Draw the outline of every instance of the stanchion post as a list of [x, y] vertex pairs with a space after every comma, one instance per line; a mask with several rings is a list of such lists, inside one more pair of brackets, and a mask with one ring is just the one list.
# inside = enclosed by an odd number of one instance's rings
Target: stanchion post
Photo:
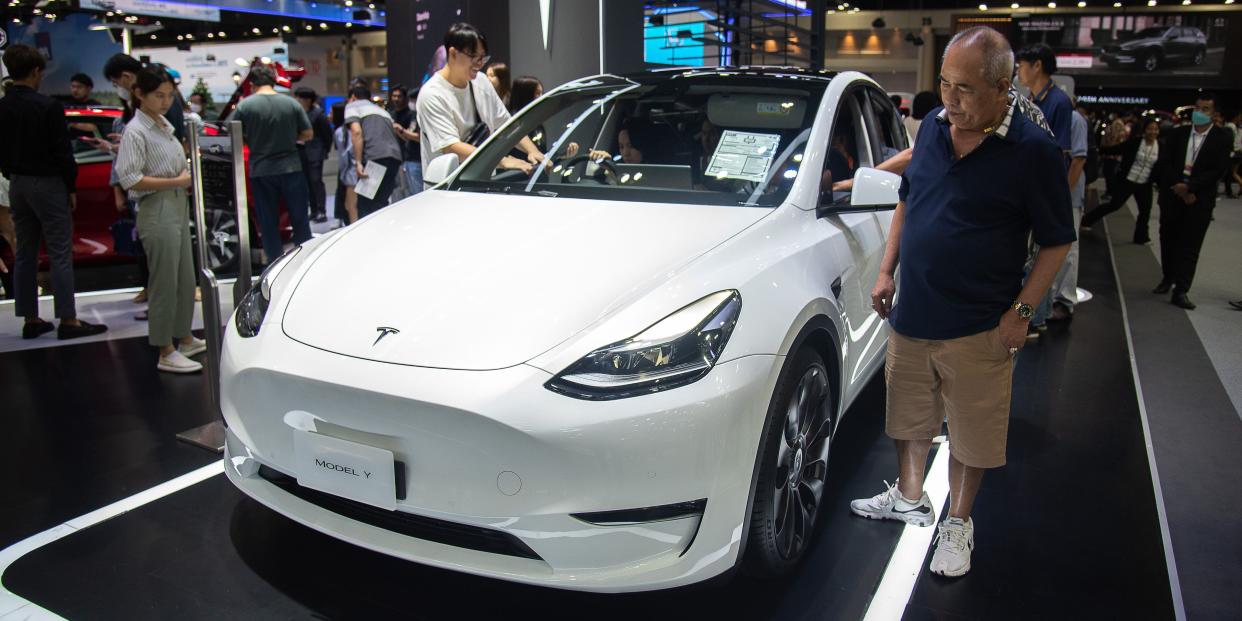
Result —
[[[201, 153], [199, 147], [198, 129], [192, 122], [187, 122], [186, 131], [189, 145], [193, 198], [193, 214], [197, 232], [195, 249], [198, 255], [200, 266], [198, 280], [202, 295], [202, 310], [207, 348], [207, 363], [204, 369], [209, 388], [211, 412], [216, 420], [211, 423], [188, 430], [178, 435], [179, 439], [216, 452], [222, 451], [224, 443], [224, 430], [220, 405], [220, 393], [219, 372], [222, 337], [222, 325], [217, 280], [210, 266], [207, 248], [209, 231], [206, 227], [205, 200], [203, 190]], [[243, 222], [239, 227], [247, 226]]]
[[250, 290], [252, 282], [252, 270], [248, 199], [242, 121], [235, 120], [228, 122], [233, 168], [233, 183], [239, 244], [238, 251], [239, 264], [237, 278], [233, 288], [234, 307], [240, 305], [242, 297]]

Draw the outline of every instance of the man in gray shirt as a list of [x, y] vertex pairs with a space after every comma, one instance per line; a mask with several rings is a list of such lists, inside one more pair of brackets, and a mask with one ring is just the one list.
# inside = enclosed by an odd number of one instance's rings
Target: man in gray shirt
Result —
[[371, 93], [366, 87], [356, 86], [351, 89], [345, 112], [345, 123], [349, 130], [356, 168], [360, 180], [369, 176], [365, 169], [368, 162], [375, 162], [384, 168], [383, 178], [373, 198], [369, 198], [358, 192], [358, 217], [364, 217], [386, 206], [397, 181], [397, 175], [401, 174], [402, 154], [401, 146], [393, 127], [393, 119], [385, 110], [371, 101]]
[[238, 105], [235, 118], [242, 122], [245, 142], [250, 149], [249, 162], [250, 183], [259, 219], [264, 253], [269, 264], [283, 253], [279, 214], [280, 203], [283, 199], [293, 230], [293, 243], [300, 244], [311, 239], [309, 223], [309, 192], [297, 148], [297, 141], [310, 141], [313, 137], [313, 130], [306, 113], [296, 99], [275, 92], [276, 77], [272, 69], [264, 65], [251, 69], [250, 80], [257, 90]]

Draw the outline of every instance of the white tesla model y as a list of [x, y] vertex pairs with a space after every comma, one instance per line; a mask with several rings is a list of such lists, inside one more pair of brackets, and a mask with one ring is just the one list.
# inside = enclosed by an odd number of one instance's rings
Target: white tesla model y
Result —
[[[517, 582], [588, 591], [636, 591], [694, 583], [740, 567], [769, 577], [791, 570], [808, 547], [821, 506], [829, 447], [840, 416], [882, 363], [888, 330], [868, 302], [898, 193], [899, 177], [873, 168], [908, 145], [899, 117], [882, 89], [863, 74], [744, 68], [661, 71], [632, 77], [596, 76], [564, 85], [525, 108], [461, 165], [439, 158], [426, 171], [440, 185], [287, 253], [266, 270], [230, 320], [221, 360], [222, 407], [227, 425], [226, 474], [244, 493], [299, 523], [360, 546], [420, 563]], [[525, 136], [549, 156], [531, 167], [517, 148]]]

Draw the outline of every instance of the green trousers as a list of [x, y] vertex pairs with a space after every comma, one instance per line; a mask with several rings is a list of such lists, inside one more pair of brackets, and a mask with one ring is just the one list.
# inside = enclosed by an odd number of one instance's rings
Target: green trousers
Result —
[[136, 221], [138, 231], [147, 259], [150, 274], [147, 285], [149, 305], [149, 344], [158, 347], [173, 345], [173, 340], [191, 336], [194, 307], [195, 279], [189, 225], [189, 206], [185, 190], [164, 190], [140, 198]]

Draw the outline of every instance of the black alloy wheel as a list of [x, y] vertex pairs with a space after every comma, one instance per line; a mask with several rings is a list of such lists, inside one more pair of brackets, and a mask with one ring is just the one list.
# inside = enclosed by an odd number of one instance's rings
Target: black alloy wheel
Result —
[[1142, 59], [1142, 67], [1144, 71], [1150, 72], [1154, 71], [1159, 67], [1160, 59], [1158, 55], [1154, 52], [1147, 52]]
[[823, 496], [835, 408], [834, 385], [820, 356], [812, 350], [804, 349], [794, 359], [794, 364], [782, 378], [771, 407], [752, 513], [746, 562], [747, 571], [759, 577], [773, 578], [787, 573], [801, 558], [807, 549], [813, 535]]

